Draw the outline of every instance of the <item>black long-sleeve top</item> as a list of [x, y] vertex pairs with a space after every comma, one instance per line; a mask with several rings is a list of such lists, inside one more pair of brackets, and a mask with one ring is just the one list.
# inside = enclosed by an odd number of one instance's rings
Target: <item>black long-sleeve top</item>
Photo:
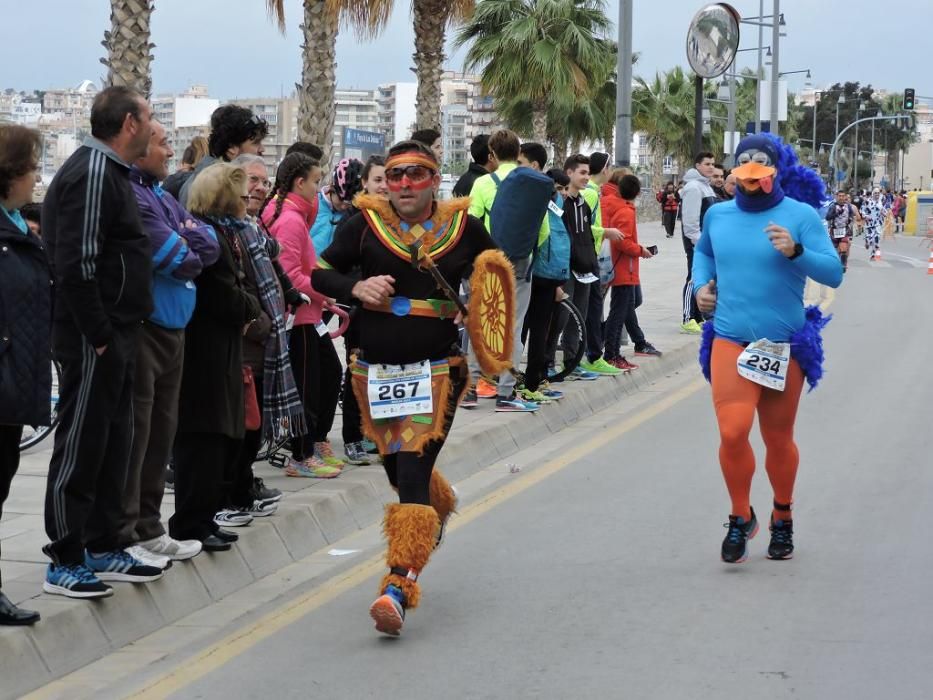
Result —
[[[348, 298], [357, 279], [351, 275], [354, 268], [360, 268], [363, 279], [381, 275], [391, 275], [395, 280], [395, 295], [414, 299], [446, 299], [431, 275], [414, 267], [389, 249], [372, 230], [363, 214], [357, 214], [347, 221], [341, 232], [319, 258], [319, 268], [312, 271], [312, 285], [317, 291], [331, 297]], [[364, 308], [360, 312], [360, 345], [365, 360], [371, 363], [403, 364], [448, 358], [458, 339], [458, 332], [453, 320], [410, 316], [401, 317]], [[476, 256], [484, 250], [496, 247], [482, 223], [469, 215], [459, 239], [441, 255], [431, 256], [446, 280], [456, 289], [461, 279], [468, 277]]]

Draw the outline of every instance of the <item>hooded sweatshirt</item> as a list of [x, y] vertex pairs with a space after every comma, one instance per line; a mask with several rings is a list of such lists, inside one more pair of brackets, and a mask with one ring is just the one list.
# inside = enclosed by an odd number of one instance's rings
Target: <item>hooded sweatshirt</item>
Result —
[[684, 177], [685, 184], [681, 193], [682, 207], [682, 221], [683, 235], [696, 244], [700, 237], [706, 212], [710, 206], [718, 201], [708, 179], [701, 175], [695, 168], [688, 170]]
[[638, 243], [637, 222], [637, 215], [634, 203], [622, 198], [616, 185], [607, 182], [602, 188], [601, 193], [605, 225], [619, 230], [623, 236], [623, 240], [612, 240], [610, 245], [614, 272], [612, 286], [635, 285], [640, 284], [639, 267], [642, 246]]

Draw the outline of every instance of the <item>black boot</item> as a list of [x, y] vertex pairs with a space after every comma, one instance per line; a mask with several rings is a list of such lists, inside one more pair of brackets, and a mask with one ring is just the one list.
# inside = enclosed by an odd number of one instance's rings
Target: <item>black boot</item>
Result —
[[37, 612], [23, 609], [16, 606], [0, 591], [0, 626], [20, 626], [31, 625], [39, 621], [41, 615]]

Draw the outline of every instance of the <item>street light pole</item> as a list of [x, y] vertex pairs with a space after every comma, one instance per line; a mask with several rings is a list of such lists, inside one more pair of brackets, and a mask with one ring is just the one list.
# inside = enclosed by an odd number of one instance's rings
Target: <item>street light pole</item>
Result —
[[813, 150], [813, 160], [816, 161], [816, 146], [817, 124], [817, 113], [820, 93], [815, 91], [814, 94], [813, 121], [811, 146]]
[[617, 73], [617, 107], [615, 161], [617, 166], [629, 166], [631, 158], [632, 124], [632, 7], [634, 0], [620, 0], [619, 9], [619, 43]]
[[779, 86], [778, 81], [779, 77], [780, 41], [780, 0], [774, 0], [773, 5], [773, 11], [772, 30], [773, 34], [772, 43], [772, 48], [773, 56], [771, 94], [771, 112], [770, 116], [771, 124], [771, 133], [776, 136], [780, 133], [779, 120], [779, 107], [778, 103], [779, 93]]
[[763, 26], [761, 18], [764, 16], [764, 0], [759, 0], [759, 13], [758, 36], [758, 48], [757, 55], [758, 61], [756, 77], [757, 81], [756, 88], [755, 115], [755, 134], [761, 133], [761, 91], [764, 87], [761, 81], [763, 69], [763, 58], [762, 54], [763, 36]]

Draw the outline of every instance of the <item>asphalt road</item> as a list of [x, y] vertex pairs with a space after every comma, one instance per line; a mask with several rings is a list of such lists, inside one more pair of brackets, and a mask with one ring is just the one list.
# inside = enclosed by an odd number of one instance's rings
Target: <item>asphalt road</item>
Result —
[[[401, 640], [384, 639], [373, 631], [366, 611], [377, 590], [375, 577], [355, 586], [174, 693], [177, 698], [515, 698], [933, 698], [932, 553], [928, 532], [933, 496], [933, 386], [928, 365], [933, 334], [933, 277], [926, 275], [926, 251], [910, 241], [886, 246], [884, 263], [869, 265], [858, 246], [847, 278], [831, 306], [836, 318], [827, 330], [828, 373], [821, 388], [804, 397], [797, 432], [802, 459], [795, 501], [796, 557], [788, 562], [766, 560], [767, 528], [751, 543], [749, 561], [734, 567], [720, 563], [719, 550], [729, 506], [716, 457], [718, 442], [707, 387], [703, 386], [663, 412], [479, 515], [454, 531], [423, 574], [424, 602], [410, 615]], [[765, 520], [772, 494], [760, 464], [752, 499]]]

